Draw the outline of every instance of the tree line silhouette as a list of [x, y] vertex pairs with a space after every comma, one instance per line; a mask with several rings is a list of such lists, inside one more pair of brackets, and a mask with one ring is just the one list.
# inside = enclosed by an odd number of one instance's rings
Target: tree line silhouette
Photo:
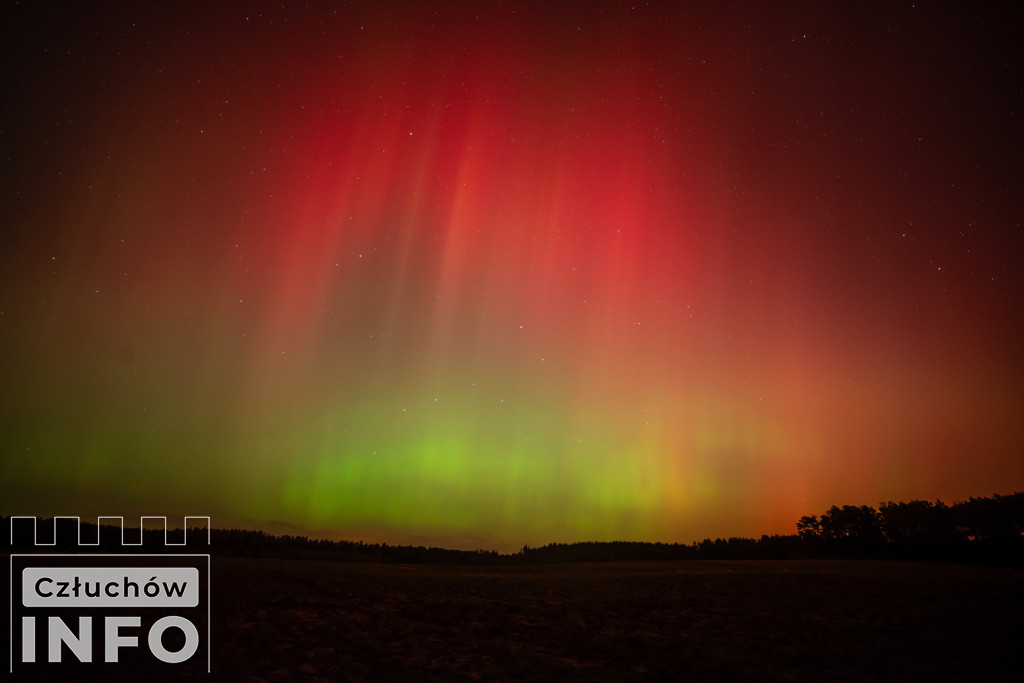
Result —
[[[693, 543], [605, 542], [554, 543], [539, 547], [523, 546], [518, 552], [503, 554], [492, 551], [467, 551], [433, 547], [327, 540], [238, 529], [211, 529], [209, 546], [204, 528], [188, 534], [188, 544], [176, 548], [222, 556], [305, 559], [412, 564], [525, 564], [654, 560], [720, 560], [841, 558], [929, 560], [1024, 566], [1024, 491], [1009, 495], [975, 498], [949, 505], [920, 500], [882, 503], [877, 510], [870, 506], [833, 506], [821, 514], [801, 517], [796, 524], [797, 534], [708, 540]], [[163, 530], [127, 530], [124, 537], [142, 545], [121, 546], [121, 528], [81, 523], [81, 532], [73, 519], [40, 520], [35, 531], [27, 520], [16, 525], [12, 537], [9, 517], [3, 517], [0, 529], [16, 551], [34, 549], [34, 538], [55, 552], [142, 552], [167, 551]], [[180, 544], [186, 540], [181, 529], [168, 532], [167, 542]], [[82, 539], [100, 543], [87, 548], [78, 545], [79, 532]]]
[[869, 506], [833, 506], [819, 517], [815, 515], [801, 517], [797, 524], [798, 535], [809, 552], [824, 557], [888, 557], [909, 559], [1001, 561], [1005, 559], [1020, 564], [1024, 535], [1024, 491], [1013, 494], [971, 499], [949, 505], [936, 501], [885, 502], [877, 510]]

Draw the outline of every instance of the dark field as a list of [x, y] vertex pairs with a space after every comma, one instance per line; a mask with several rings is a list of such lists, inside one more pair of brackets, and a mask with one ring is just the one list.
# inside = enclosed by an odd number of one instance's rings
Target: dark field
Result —
[[1017, 680], [1024, 646], [1024, 571], [967, 566], [863, 561], [617, 563], [490, 567], [359, 564], [213, 557], [212, 568], [212, 680], [723, 680]]
[[1024, 573], [1005, 570], [947, 565], [873, 562], [704, 562], [559, 565], [482, 568], [350, 564], [214, 558], [213, 663], [217, 677], [345, 680], [414, 679], [630, 679], [925, 680], [1016, 679], [1024, 646]]

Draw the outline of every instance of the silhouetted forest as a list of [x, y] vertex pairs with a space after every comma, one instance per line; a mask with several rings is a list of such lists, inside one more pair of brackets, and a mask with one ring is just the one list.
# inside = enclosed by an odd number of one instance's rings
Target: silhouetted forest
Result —
[[[521, 564], [655, 560], [755, 560], [833, 558], [856, 559], [905, 559], [1024, 566], [1024, 492], [973, 499], [947, 505], [939, 501], [884, 502], [876, 509], [870, 506], [833, 506], [822, 514], [801, 517], [796, 523], [797, 534], [706, 540], [689, 544], [634, 542], [586, 542], [525, 547], [514, 553], [502, 554], [492, 551], [468, 551], [431, 547], [314, 539], [289, 535], [276, 536], [261, 531], [212, 529], [207, 546], [205, 529], [190, 530], [187, 546], [178, 546], [184, 551], [226, 556], [307, 559], [410, 564]], [[55, 540], [52, 520], [39, 520], [37, 542], [51, 544], [54, 551], [112, 552], [151, 552], [164, 549], [164, 530], [143, 530], [141, 546], [121, 547], [121, 528], [81, 524], [81, 542], [94, 544], [87, 549], [78, 547], [78, 529], [74, 520], [58, 519]], [[11, 537], [10, 517], [3, 517], [2, 533], [17, 551], [33, 548], [33, 530], [30, 521], [19, 521]], [[168, 532], [167, 542], [179, 544], [185, 539], [182, 530]], [[139, 543], [139, 528], [124, 530], [126, 542]]]

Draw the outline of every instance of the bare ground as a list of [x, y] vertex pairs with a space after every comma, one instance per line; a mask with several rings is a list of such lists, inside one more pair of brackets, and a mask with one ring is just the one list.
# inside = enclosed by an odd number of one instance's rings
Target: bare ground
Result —
[[879, 562], [695, 562], [592, 564], [481, 568], [344, 564], [214, 558], [213, 662], [216, 676], [260, 680], [503, 680], [722, 680], [1009, 680], [1019, 673], [1024, 632], [1024, 572], [950, 565]]

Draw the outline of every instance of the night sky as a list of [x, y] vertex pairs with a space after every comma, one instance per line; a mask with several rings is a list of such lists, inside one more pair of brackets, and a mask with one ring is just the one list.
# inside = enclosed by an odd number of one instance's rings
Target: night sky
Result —
[[951, 501], [1024, 489], [1024, 270], [1022, 266], [1024, 70], [1016, 50], [1024, 14], [1013, 6], [895, 2], [677, 2], [285, 3], [3, 3], [0, 120], [0, 513], [41, 515], [211, 515], [215, 524], [377, 541], [510, 550], [525, 544], [595, 540], [693, 541], [707, 537], [794, 533], [796, 519], [831, 506], [916, 499]]

